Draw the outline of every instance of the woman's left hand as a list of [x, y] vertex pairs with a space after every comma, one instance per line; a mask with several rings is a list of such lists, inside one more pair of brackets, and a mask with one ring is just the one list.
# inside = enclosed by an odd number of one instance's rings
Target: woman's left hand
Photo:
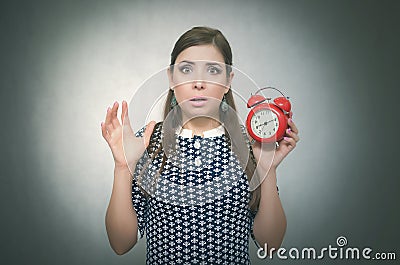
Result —
[[279, 141], [279, 146], [277, 149], [275, 143], [271, 143], [267, 144], [265, 143], [255, 142], [252, 146], [253, 152], [258, 165], [266, 172], [271, 168], [276, 169], [282, 161], [296, 146], [296, 144], [300, 139], [298, 135], [298, 129], [294, 123], [291, 118], [288, 121], [288, 128], [283, 139]]

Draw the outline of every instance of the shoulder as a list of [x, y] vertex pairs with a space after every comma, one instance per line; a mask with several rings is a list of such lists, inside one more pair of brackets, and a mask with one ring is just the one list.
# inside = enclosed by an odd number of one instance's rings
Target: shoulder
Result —
[[[162, 122], [157, 122], [154, 128], [150, 138], [149, 144], [147, 147], [147, 151], [151, 153], [155, 152], [161, 145], [162, 141], [162, 128], [163, 122], [161, 121]], [[143, 137], [145, 130], [147, 125], [145, 125], [135, 133], [135, 136], [138, 137]]]
[[[162, 126], [163, 122], [161, 121], [159, 122], [157, 122], [154, 128], [152, 135], [156, 133], [161, 133]], [[147, 126], [146, 124], [145, 126], [144, 126], [135, 133], [135, 136], [138, 137], [143, 137], [144, 132]]]

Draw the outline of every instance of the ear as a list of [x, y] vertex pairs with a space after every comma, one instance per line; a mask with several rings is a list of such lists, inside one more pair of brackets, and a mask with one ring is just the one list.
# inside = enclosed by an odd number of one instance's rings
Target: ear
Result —
[[231, 71], [228, 79], [227, 86], [226, 86], [224, 94], [226, 94], [229, 90], [232, 84], [233, 76], [234, 78], [234, 73], [235, 72]]
[[173, 89], [173, 85], [174, 87], [173, 83], [173, 79], [170, 65], [166, 70], [169, 82], [169, 85], [170, 89], [174, 90]]

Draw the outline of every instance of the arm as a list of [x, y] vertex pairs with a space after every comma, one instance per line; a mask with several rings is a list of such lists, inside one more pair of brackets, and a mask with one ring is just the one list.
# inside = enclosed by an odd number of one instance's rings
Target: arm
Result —
[[268, 248], [266, 250], [268, 254], [270, 249], [274, 248], [276, 251], [280, 246], [284, 237], [287, 223], [285, 214], [278, 194], [277, 187], [276, 168], [271, 168], [268, 173], [261, 169], [258, 171], [263, 171], [258, 173], [262, 176], [267, 175], [266, 179], [261, 183], [261, 197], [258, 211], [254, 220], [253, 231], [255, 238], [259, 244], [263, 247], [267, 244]]
[[[132, 202], [132, 180], [131, 171], [133, 172], [136, 165], [149, 143], [151, 134], [154, 128], [155, 122], [153, 121], [147, 125], [142, 137], [136, 137], [131, 128], [128, 113], [127, 103], [124, 101], [122, 105], [122, 111], [121, 116], [122, 126], [117, 117], [118, 105], [116, 101], [112, 108], [108, 108], [105, 122], [101, 124], [102, 134], [112, 152], [115, 164], [114, 173], [114, 179], [112, 192], [105, 218], [106, 228], [109, 241], [112, 248], [117, 254], [121, 255], [127, 252], [136, 244], [138, 237], [137, 233], [138, 225], [138, 218]], [[124, 145], [129, 147], [124, 150]]]
[[119, 256], [129, 251], [137, 242], [137, 228], [138, 224], [137, 215], [132, 203], [132, 182], [130, 172], [128, 167], [115, 167], [114, 172], [114, 180], [112, 192], [106, 214], [106, 228], [109, 241], [112, 248]]
[[265, 144], [255, 143], [253, 147], [253, 152], [257, 162], [257, 172], [260, 176], [264, 176], [261, 186], [261, 196], [258, 211], [255, 217], [253, 227], [253, 233], [258, 243], [264, 248], [267, 243], [267, 254], [274, 251], [278, 250], [283, 240], [286, 230], [287, 223], [285, 214], [277, 190], [277, 181], [276, 170], [278, 166], [282, 161], [296, 146], [296, 144], [299, 140], [297, 127], [290, 118], [288, 122], [289, 128], [286, 132], [286, 137], [279, 142], [279, 147], [275, 150], [275, 144]]

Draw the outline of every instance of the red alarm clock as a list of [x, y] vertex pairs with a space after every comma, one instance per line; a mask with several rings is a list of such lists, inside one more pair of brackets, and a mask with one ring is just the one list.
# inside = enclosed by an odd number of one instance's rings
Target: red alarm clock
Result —
[[[284, 137], [288, 124], [288, 120], [292, 115], [291, 108], [291, 104], [288, 97], [287, 97], [279, 90], [273, 87], [265, 87], [256, 91], [256, 93], [250, 97], [247, 103], [247, 107], [251, 109], [247, 117], [246, 124], [247, 129], [251, 137], [258, 142], [271, 143], [279, 141]], [[270, 102], [271, 98], [266, 98], [262, 95], [258, 95], [259, 92], [266, 89], [273, 89], [278, 91], [283, 96], [274, 99], [273, 102]]]

